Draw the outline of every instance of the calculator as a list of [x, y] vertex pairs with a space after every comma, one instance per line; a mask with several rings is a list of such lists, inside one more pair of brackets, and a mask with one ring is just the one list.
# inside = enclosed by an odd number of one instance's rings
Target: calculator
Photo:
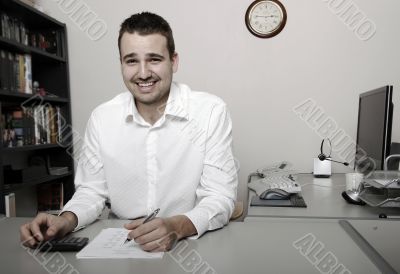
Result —
[[90, 240], [86, 237], [65, 237], [67, 238], [56, 239], [52, 239], [52, 240], [41, 243], [39, 247], [40, 250], [45, 252], [52, 251], [79, 251], [85, 246], [86, 246], [89, 241]]

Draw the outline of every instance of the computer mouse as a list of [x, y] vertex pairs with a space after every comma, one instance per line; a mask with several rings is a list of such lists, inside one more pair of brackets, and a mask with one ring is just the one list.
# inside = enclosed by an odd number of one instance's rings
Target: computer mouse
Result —
[[261, 194], [259, 198], [261, 199], [268, 200], [280, 200], [289, 199], [291, 193], [288, 192], [284, 190], [276, 188], [272, 188], [274, 189], [269, 189], [265, 191]]

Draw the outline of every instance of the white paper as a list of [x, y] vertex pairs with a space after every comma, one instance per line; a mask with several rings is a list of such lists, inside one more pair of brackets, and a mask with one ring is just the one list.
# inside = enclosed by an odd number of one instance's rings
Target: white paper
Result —
[[152, 253], [144, 251], [136, 244], [133, 240], [125, 243], [129, 230], [122, 228], [108, 228], [102, 230], [93, 240], [78, 253], [76, 255], [77, 259], [90, 258], [143, 258], [147, 259], [162, 258], [165, 252]]
[[397, 180], [399, 179], [374, 179], [375, 182], [383, 186], [383, 187], [394, 188], [400, 188], [400, 185]]

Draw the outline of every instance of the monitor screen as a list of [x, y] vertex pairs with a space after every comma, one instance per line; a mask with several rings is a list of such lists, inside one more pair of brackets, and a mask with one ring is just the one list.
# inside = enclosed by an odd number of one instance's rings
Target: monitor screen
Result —
[[384, 165], [385, 158], [389, 155], [390, 151], [393, 107], [392, 98], [392, 86], [386, 86], [360, 94], [359, 99], [358, 125], [357, 130], [357, 141], [355, 163], [355, 169], [360, 172], [364, 173], [369, 173], [374, 170], [382, 170]]

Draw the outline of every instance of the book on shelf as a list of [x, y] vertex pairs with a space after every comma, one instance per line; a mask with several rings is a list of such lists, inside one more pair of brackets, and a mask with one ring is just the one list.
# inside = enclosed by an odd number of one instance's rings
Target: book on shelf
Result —
[[41, 184], [37, 186], [38, 211], [45, 211], [62, 210], [63, 206], [63, 195], [64, 197], [63, 183], [61, 182], [56, 182], [58, 183]]
[[24, 79], [20, 80], [24, 83], [24, 89], [20, 91], [23, 92], [27, 94], [32, 94], [32, 60], [31, 55], [27, 54], [26, 53], [23, 57], [24, 64], [23, 62], [24, 71], [23, 69], [24, 75]]
[[69, 171], [68, 167], [64, 166], [65, 167], [49, 167], [49, 174], [51, 175], [55, 175], [59, 176], [60, 175], [64, 175], [68, 173]]
[[1, 49], [0, 50], [0, 87], [0, 91], [6, 91], [9, 85], [8, 84], [8, 77], [7, 73], [8, 69], [7, 64], [8, 66], [8, 62], [6, 58], [6, 51]]
[[29, 32], [25, 26], [25, 24], [20, 20], [18, 18], [12, 17], [3, 12], [1, 13], [0, 14], [0, 24], [1, 26], [0, 31], [0, 35], [5, 38], [25, 45], [28, 45], [28, 32]]
[[9, 91], [16, 92], [16, 88], [17, 78], [18, 77], [15, 64], [14, 61], [14, 54], [10, 53], [12, 52], [7, 52], [7, 60], [8, 64], [7, 71], [4, 72], [7, 74], [8, 74], [8, 82], [9, 86], [8, 87]]
[[6, 217], [16, 217], [16, 208], [15, 199], [15, 195], [14, 193], [10, 193], [6, 195], [5, 196], [5, 209]]
[[62, 131], [61, 126], [62, 119], [60, 116], [62, 115], [59, 106], [53, 106], [49, 104], [42, 105], [27, 107], [23, 107], [3, 108], [1, 119], [1, 126], [3, 130], [3, 147], [15, 147], [27, 145], [48, 144], [56, 144], [62, 142], [63, 138], [60, 135]]
[[32, 66], [31, 55], [27, 54], [15, 54], [5, 50], [0, 49], [0, 91], [19, 93], [32, 94]]
[[23, 45], [34, 47], [42, 50], [48, 53], [56, 55], [62, 57], [63, 55], [61, 44], [61, 33], [56, 30], [30, 30], [26, 28], [24, 23], [18, 18], [13, 17], [1, 11], [0, 16], [0, 36], [9, 40], [14, 41]]

